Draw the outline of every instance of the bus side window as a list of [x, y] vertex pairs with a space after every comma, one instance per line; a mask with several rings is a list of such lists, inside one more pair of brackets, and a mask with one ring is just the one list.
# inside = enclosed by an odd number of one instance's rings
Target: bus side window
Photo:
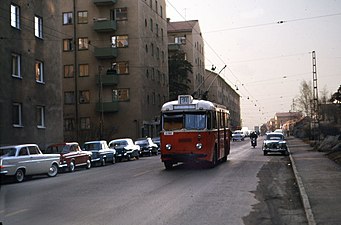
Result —
[[210, 129], [208, 130], [212, 129], [212, 112], [207, 112], [207, 129]]

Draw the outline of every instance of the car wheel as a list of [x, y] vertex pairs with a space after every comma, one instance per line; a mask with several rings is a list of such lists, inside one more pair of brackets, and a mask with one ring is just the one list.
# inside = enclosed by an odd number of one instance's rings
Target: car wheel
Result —
[[18, 169], [15, 174], [15, 178], [18, 183], [19, 181], [19, 183], [23, 181], [25, 177], [25, 173], [23, 169]]
[[112, 164], [115, 164], [116, 163], [116, 159], [115, 155], [112, 159]]
[[74, 161], [71, 161], [69, 165], [69, 172], [74, 172], [75, 170], [75, 165]]
[[105, 158], [102, 158], [101, 162], [101, 166], [105, 166], [106, 165], [106, 161]]
[[139, 155], [138, 155], [134, 157], [137, 158], [135, 159], [139, 160]]
[[87, 159], [86, 164], [86, 169], [90, 169], [91, 167], [91, 160], [89, 159]]
[[49, 177], [53, 177], [57, 175], [58, 171], [58, 167], [55, 163], [53, 164], [52, 164], [49, 170], [48, 175]]
[[267, 151], [263, 151], [265, 157], [267, 155]]

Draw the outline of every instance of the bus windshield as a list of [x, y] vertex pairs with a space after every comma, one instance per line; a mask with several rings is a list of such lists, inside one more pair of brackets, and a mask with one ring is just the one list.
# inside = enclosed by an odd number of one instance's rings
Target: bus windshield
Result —
[[169, 114], [164, 114], [163, 117], [163, 129], [167, 131], [171, 131], [184, 129], [189, 130], [202, 130], [206, 128], [206, 125], [207, 117], [205, 113], [171, 113]]

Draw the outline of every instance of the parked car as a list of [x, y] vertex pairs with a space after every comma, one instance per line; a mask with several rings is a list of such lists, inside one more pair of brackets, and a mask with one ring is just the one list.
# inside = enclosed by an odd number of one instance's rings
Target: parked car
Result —
[[141, 138], [136, 141], [135, 140], [135, 144], [140, 146], [141, 154], [141, 156], [147, 155], [148, 156], [154, 155], [158, 155], [158, 146], [154, 143], [153, 142], [151, 138]]
[[232, 141], [244, 141], [245, 137], [245, 136], [244, 132], [240, 130], [237, 130], [233, 132], [232, 135]]
[[115, 149], [116, 151], [116, 157], [118, 161], [121, 161], [123, 159], [129, 160], [133, 158], [139, 159], [140, 153], [140, 147], [139, 145], [135, 145], [132, 139], [128, 138], [124, 138], [122, 139], [116, 139], [109, 142], [109, 148]]
[[69, 143], [63, 143], [55, 144], [48, 146], [45, 152], [43, 153], [48, 154], [60, 154], [60, 163], [59, 167], [63, 170], [68, 169], [69, 173], [74, 171], [76, 167], [80, 167], [82, 166], [86, 168], [86, 169], [90, 169], [91, 168], [91, 164], [92, 152], [88, 151], [82, 151], [78, 143], [76, 142], [73, 142]]
[[156, 137], [152, 138], [153, 143], [155, 143], [158, 147], [158, 151], [160, 151], [161, 145], [160, 141], [160, 137]]
[[284, 135], [281, 133], [277, 133], [273, 132], [267, 134], [265, 139], [263, 142], [262, 150], [263, 150], [264, 155], [266, 155], [270, 152], [274, 152], [281, 153], [284, 155], [288, 155], [289, 154], [287, 146]]
[[91, 162], [95, 164], [105, 166], [107, 162], [111, 162], [114, 164], [116, 161], [116, 150], [114, 149], [109, 148], [106, 141], [104, 140], [100, 140], [102, 141], [93, 141], [85, 142], [83, 148], [83, 150], [92, 152], [92, 160]]
[[14, 176], [17, 182], [22, 182], [25, 178], [25, 176], [35, 175], [42, 174], [46, 174], [50, 177], [53, 177], [57, 175], [60, 162], [60, 154], [43, 154], [39, 148], [36, 144], [24, 144], [22, 145], [17, 145], [0, 147], [0, 175], [9, 176]]

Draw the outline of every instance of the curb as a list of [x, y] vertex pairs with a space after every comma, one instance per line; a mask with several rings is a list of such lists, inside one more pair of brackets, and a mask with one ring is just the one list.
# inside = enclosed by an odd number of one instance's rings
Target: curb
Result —
[[315, 221], [314, 217], [309, 200], [308, 196], [306, 192], [301, 178], [299, 174], [295, 163], [290, 150], [288, 146], [289, 156], [297, 184], [298, 185], [301, 198], [306, 216], [308, 223], [308, 225], [316, 225], [316, 221]]

